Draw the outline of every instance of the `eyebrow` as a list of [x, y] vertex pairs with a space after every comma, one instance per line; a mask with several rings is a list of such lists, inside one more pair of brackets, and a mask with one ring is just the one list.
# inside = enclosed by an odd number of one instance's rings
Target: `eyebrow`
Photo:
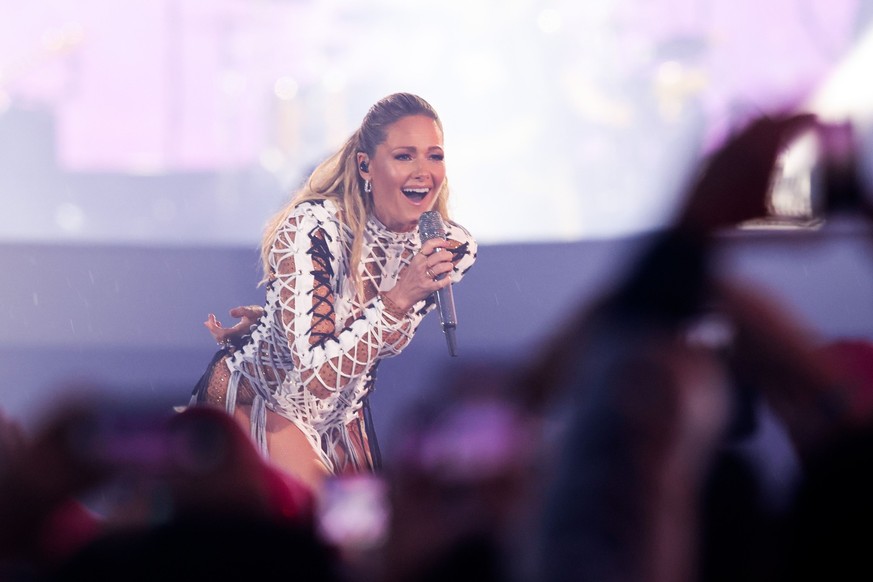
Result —
[[[395, 146], [391, 151], [405, 150], [408, 151], [417, 151], [417, 148], [413, 146]], [[429, 151], [438, 150], [442, 151], [444, 149], [443, 146], [436, 145], [430, 146], [424, 151]]]

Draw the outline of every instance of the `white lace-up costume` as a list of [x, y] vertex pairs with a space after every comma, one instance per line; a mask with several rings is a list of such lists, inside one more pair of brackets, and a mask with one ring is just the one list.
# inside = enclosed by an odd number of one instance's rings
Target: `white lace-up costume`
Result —
[[[412, 338], [423, 316], [435, 306], [431, 300], [418, 302], [407, 314], [399, 314], [378, 295], [394, 286], [401, 270], [420, 248], [418, 229], [403, 234], [390, 231], [373, 217], [368, 219], [359, 269], [364, 283], [364, 301], [359, 299], [347, 266], [353, 233], [339, 221], [335, 204], [330, 200], [298, 204], [281, 228], [272, 246], [269, 259], [273, 277], [267, 287], [265, 311], [245, 343], [236, 352], [216, 360], [210, 384], [220, 384], [222, 393], [226, 390], [226, 410], [233, 413], [238, 397], [251, 405], [252, 436], [266, 455], [265, 406], [293, 422], [306, 436], [330, 471], [371, 470], [374, 464], [369, 435], [364, 424], [363, 402], [373, 387], [375, 367], [381, 359], [399, 354]], [[460, 244], [452, 251], [455, 268], [451, 276], [456, 283], [475, 261], [477, 246], [467, 230], [446, 220], [447, 238]]]

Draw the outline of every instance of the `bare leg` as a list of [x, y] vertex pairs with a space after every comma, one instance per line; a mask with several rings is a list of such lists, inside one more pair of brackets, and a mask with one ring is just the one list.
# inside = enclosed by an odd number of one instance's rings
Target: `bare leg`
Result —
[[292, 475], [310, 487], [314, 492], [318, 492], [324, 480], [330, 473], [304, 434], [292, 423], [280, 415], [268, 410], [266, 422], [267, 443], [270, 459], [277, 467]]
[[250, 435], [251, 431], [251, 404], [239, 404], [235, 407], [232, 415], [234, 419], [241, 427], [246, 435]]
[[[266, 410], [266, 432], [267, 446], [271, 462], [280, 469], [291, 475], [317, 492], [322, 482], [330, 473], [304, 434], [291, 422], [274, 412]], [[215, 364], [209, 379], [205, 402], [210, 405], [224, 408], [230, 375], [223, 358]], [[232, 416], [248, 435], [251, 430], [251, 408], [254, 398], [254, 392], [246, 381], [242, 380], [239, 384], [236, 405]]]

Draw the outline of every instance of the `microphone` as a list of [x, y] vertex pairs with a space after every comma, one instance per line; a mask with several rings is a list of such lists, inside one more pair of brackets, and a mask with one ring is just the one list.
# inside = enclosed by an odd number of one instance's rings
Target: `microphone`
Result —
[[[438, 290], [434, 293], [441, 324], [446, 340], [449, 354], [453, 357], [457, 355], [457, 345], [455, 335], [457, 324], [452, 288], [451, 284]], [[446, 239], [445, 227], [441, 216], [438, 211], [428, 211], [421, 214], [419, 221], [419, 229], [420, 239], [422, 244], [429, 240], [436, 238]], [[443, 273], [436, 278], [441, 279], [447, 275]], [[438, 248], [438, 253], [443, 250]]]

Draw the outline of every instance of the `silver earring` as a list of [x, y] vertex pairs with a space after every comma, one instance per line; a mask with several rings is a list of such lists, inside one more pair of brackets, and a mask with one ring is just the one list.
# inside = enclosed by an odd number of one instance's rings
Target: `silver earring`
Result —
[[371, 193], [372, 189], [371, 184], [369, 180], [365, 180], [364, 187], [364, 192], [368, 194]]

